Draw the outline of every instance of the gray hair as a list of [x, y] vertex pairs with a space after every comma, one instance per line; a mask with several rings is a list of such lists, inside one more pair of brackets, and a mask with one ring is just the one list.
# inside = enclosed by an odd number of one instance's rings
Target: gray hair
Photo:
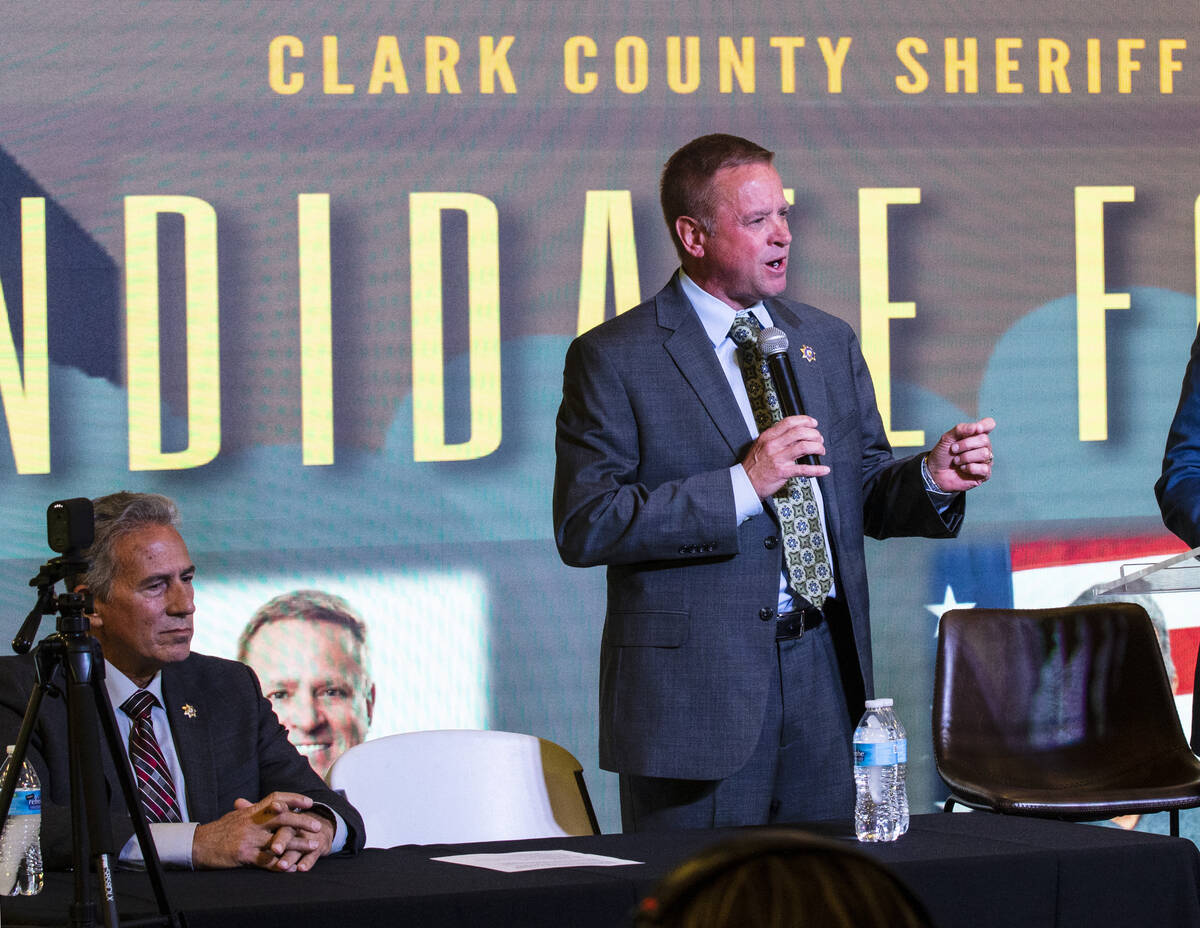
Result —
[[114, 551], [118, 540], [133, 531], [148, 525], [164, 525], [178, 528], [180, 521], [178, 509], [174, 501], [160, 494], [122, 491], [93, 499], [95, 532], [93, 542], [86, 554], [91, 564], [83, 579], [88, 589], [96, 599], [107, 600], [118, 570]]

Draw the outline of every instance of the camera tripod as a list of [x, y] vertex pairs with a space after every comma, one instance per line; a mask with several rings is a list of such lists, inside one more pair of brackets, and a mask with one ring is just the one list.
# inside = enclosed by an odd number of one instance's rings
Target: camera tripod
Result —
[[13, 650], [21, 654], [29, 652], [42, 615], [58, 613], [56, 631], [41, 641], [33, 652], [36, 685], [31, 692], [11, 760], [0, 786], [0, 822], [5, 821], [44, 696], [61, 697], [66, 701], [69, 762], [72, 853], [74, 893], [66, 924], [74, 928], [89, 928], [97, 924], [97, 895], [104, 926], [114, 928], [120, 925], [112, 877], [113, 844], [100, 743], [101, 730], [117, 773], [123, 797], [141, 849], [159, 913], [155, 918], [126, 923], [127, 927], [146, 924], [182, 926], [182, 918], [169, 908], [161, 865], [126, 757], [104, 681], [105, 665], [99, 643], [89, 633], [90, 594], [71, 592], [54, 595], [54, 584], [64, 577], [73, 588], [75, 578], [87, 569], [87, 563], [74, 550], [45, 564], [29, 585], [39, 587], [38, 601], [13, 641]]

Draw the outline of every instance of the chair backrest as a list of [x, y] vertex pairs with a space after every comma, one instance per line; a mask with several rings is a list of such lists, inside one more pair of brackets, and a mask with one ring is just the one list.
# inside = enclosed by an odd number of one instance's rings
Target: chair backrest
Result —
[[463, 843], [599, 833], [578, 760], [563, 747], [532, 735], [498, 731], [438, 730], [396, 734], [364, 742], [343, 753], [328, 773], [329, 786], [342, 791], [363, 816], [368, 847], [389, 847], [401, 844]]
[[1039, 610], [993, 609], [951, 610], [942, 617], [936, 663], [933, 720], [935, 758], [940, 772], [952, 786], [961, 775], [976, 781], [1012, 781], [1065, 774], [1069, 770], [1088, 771], [1088, 776], [1114, 783], [1136, 779], [1137, 770], [1130, 770], [1132, 759], [1187, 749], [1151, 618], [1142, 607], [1124, 601]]

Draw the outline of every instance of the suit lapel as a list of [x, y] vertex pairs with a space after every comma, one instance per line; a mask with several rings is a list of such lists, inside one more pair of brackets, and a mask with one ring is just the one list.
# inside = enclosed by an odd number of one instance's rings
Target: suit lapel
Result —
[[739, 456], [751, 439], [740, 410], [718, 361], [707, 333], [683, 292], [676, 276], [656, 297], [659, 326], [673, 331], [664, 341], [664, 348], [689, 384], [733, 453]]
[[167, 665], [162, 672], [162, 688], [165, 706], [172, 732], [177, 754], [185, 778], [189, 819], [198, 822], [211, 822], [222, 813], [214, 806], [218, 787], [216, 764], [210, 733], [213, 718], [205, 704], [205, 694], [190, 671], [189, 662], [185, 661], [180, 664]]
[[[829, 419], [831, 407], [822, 370], [822, 363], [828, 363], [833, 359], [823, 358], [820, 334], [779, 301], [771, 300], [767, 305], [774, 324], [788, 334], [788, 360], [794, 374], [805, 413], [818, 420], [819, 427], [825, 429], [833, 424]], [[805, 354], [810, 354], [812, 361], [805, 359]]]

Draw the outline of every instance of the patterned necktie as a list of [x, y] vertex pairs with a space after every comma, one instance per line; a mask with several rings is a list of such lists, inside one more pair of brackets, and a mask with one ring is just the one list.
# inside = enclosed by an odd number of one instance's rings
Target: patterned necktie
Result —
[[155, 696], [146, 690], [138, 690], [119, 707], [133, 720], [129, 741], [129, 755], [135, 774], [148, 822], [180, 822], [181, 818], [173, 782], [153, 729], [151, 714], [152, 709], [159, 704]]
[[[808, 477], [792, 477], [772, 496], [783, 536], [785, 566], [790, 588], [816, 606], [822, 606], [832, 587], [832, 573], [825, 539], [821, 530], [818, 507]], [[736, 316], [728, 336], [738, 345], [737, 355], [757, 426], [760, 433], [783, 417], [770, 370], [756, 343], [761, 326], [754, 314], [745, 313]]]

